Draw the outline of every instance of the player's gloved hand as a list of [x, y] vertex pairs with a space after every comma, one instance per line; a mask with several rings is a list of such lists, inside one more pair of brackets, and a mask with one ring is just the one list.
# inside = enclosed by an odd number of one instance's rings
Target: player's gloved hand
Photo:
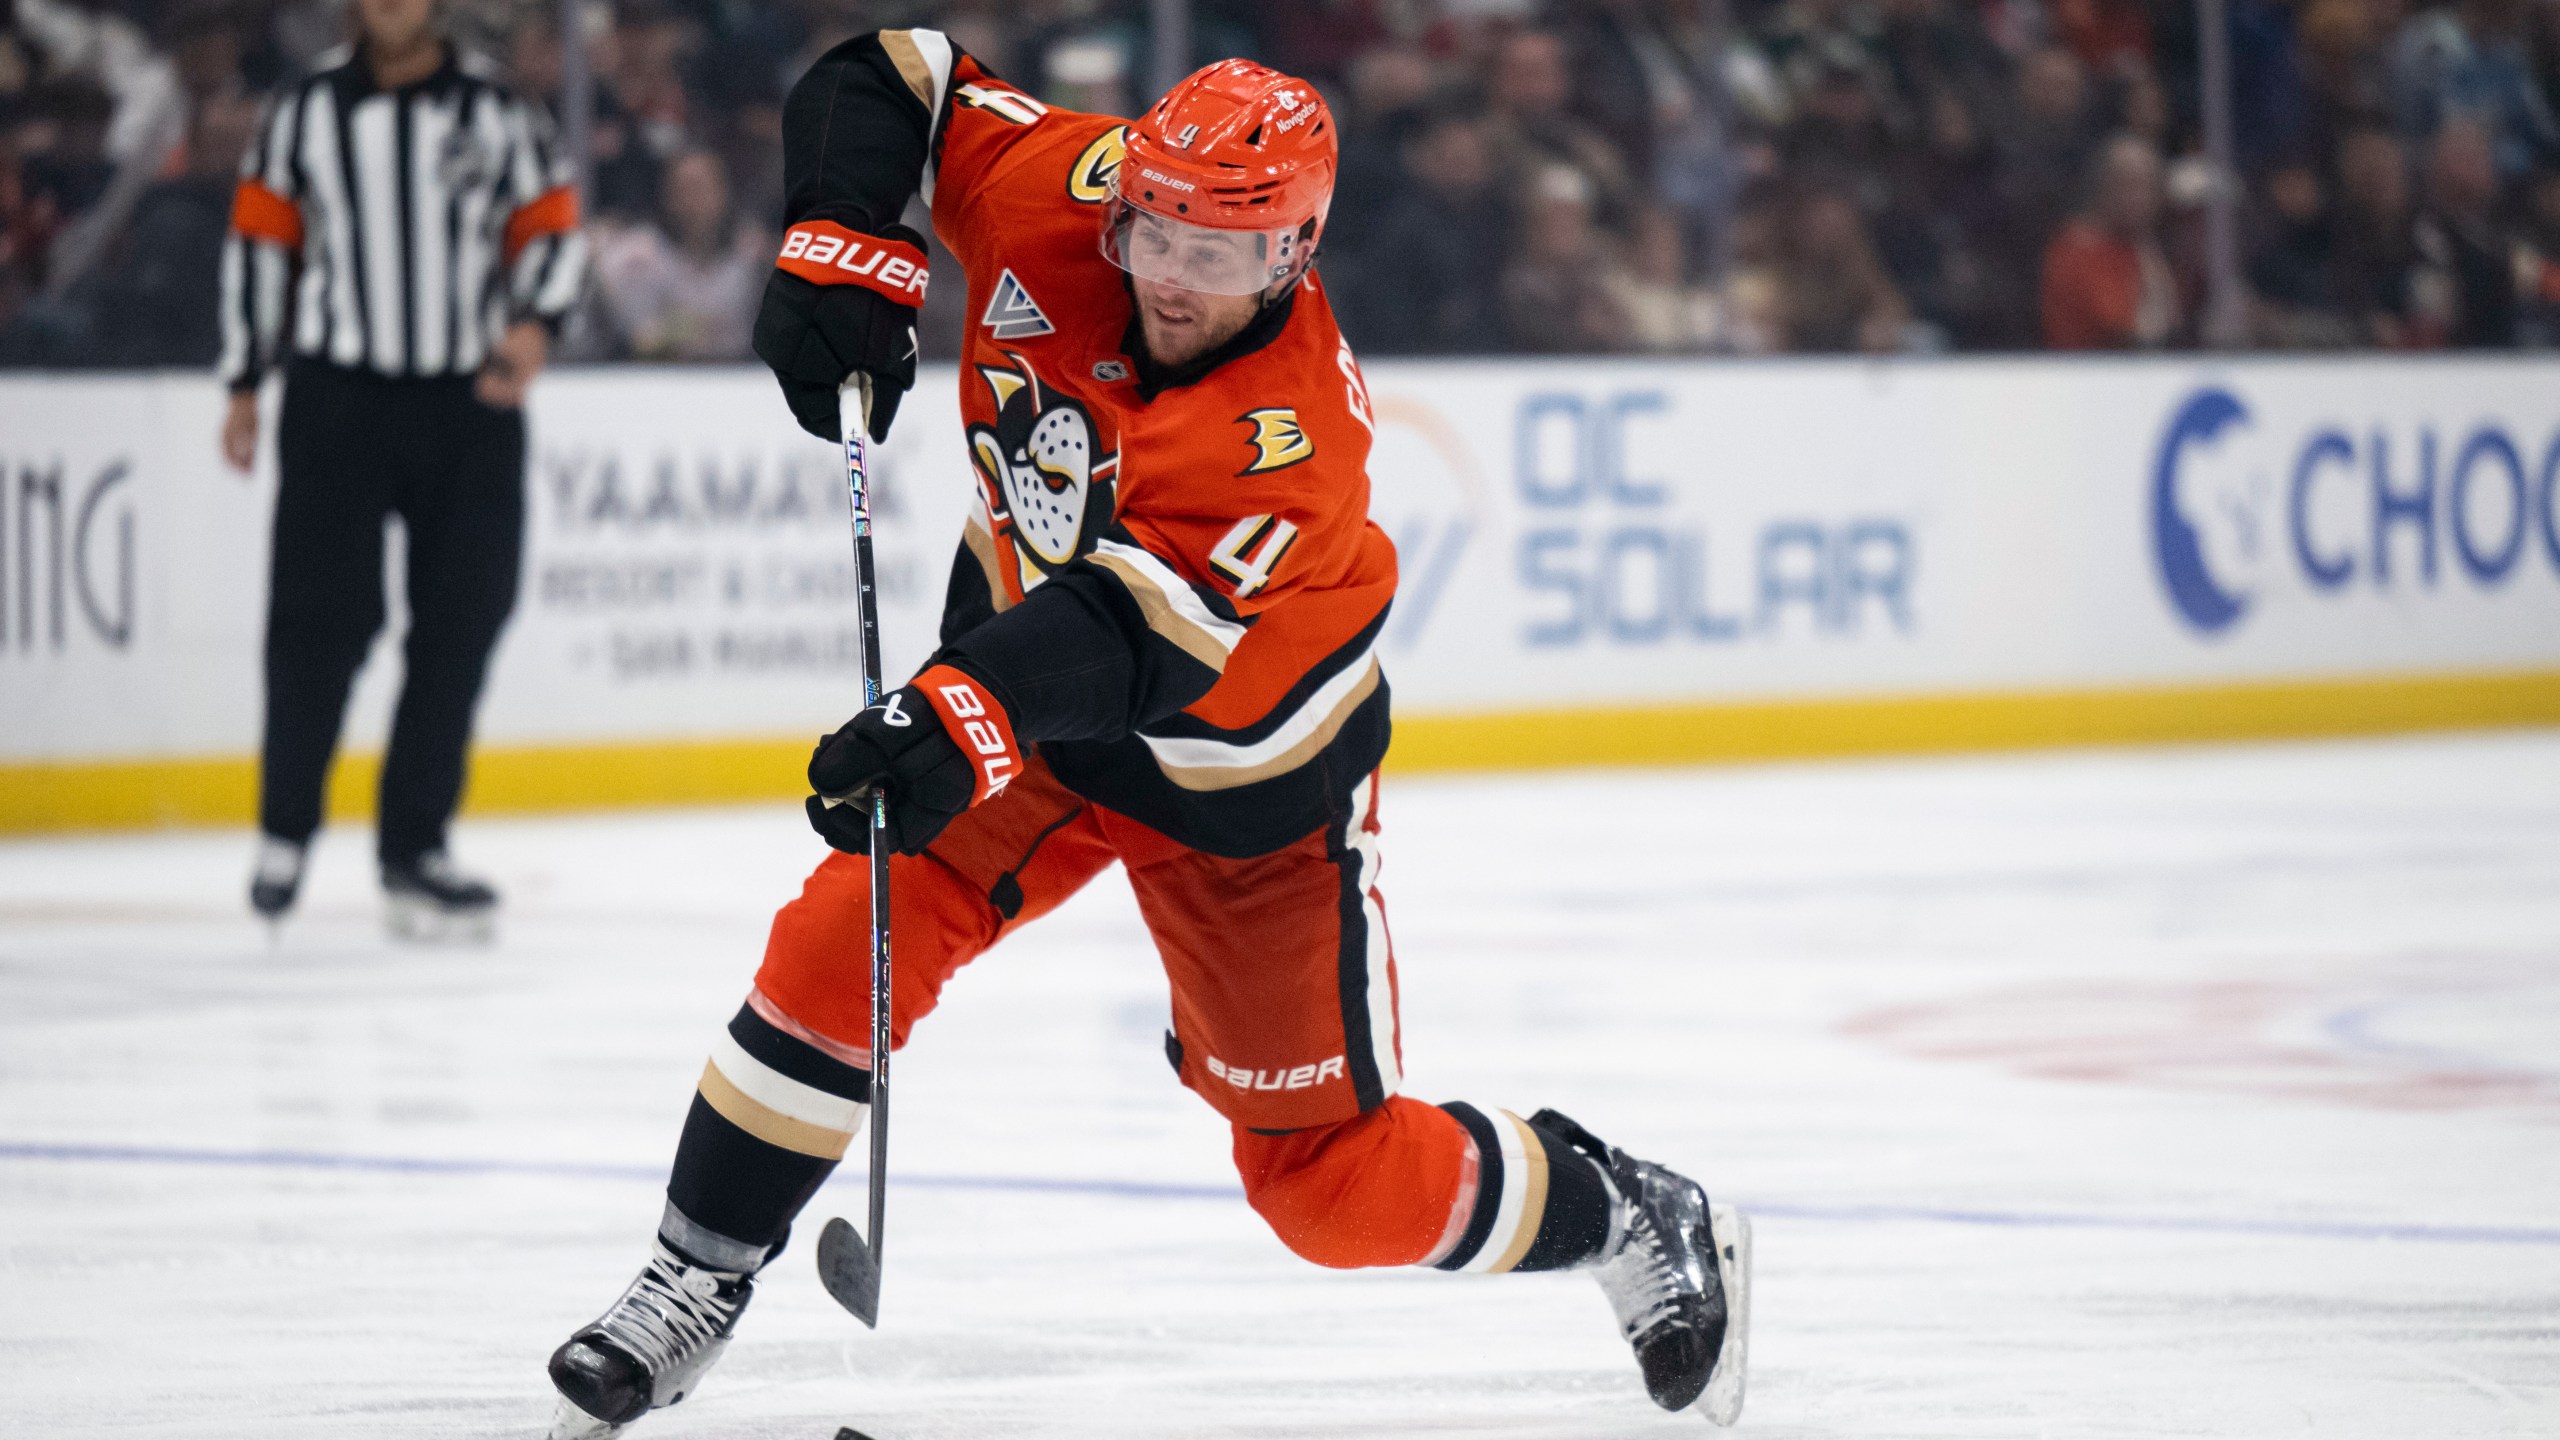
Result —
[[818, 743], [807, 771], [813, 794], [805, 803], [812, 827], [837, 850], [867, 855], [871, 842], [871, 793], [884, 785], [889, 800], [887, 838], [897, 854], [919, 854], [959, 813], [1000, 792], [1022, 769], [1022, 759], [1007, 709], [982, 682], [951, 665], [934, 665]]
[[768, 280], [753, 331], [753, 349], [773, 370], [801, 427], [826, 440], [841, 440], [838, 395], [848, 377], [858, 373], [871, 377], [870, 436], [884, 440], [902, 397], [914, 382], [917, 358], [915, 318], [924, 297], [927, 277], [923, 237], [906, 226], [891, 226], [875, 236], [818, 219], [791, 226]]

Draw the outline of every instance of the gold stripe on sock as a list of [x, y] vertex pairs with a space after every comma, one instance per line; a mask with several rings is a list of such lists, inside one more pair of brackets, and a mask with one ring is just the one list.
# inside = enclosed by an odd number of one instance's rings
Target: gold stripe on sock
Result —
[[1499, 1258], [1485, 1273], [1501, 1274], [1514, 1269], [1530, 1250], [1542, 1225], [1549, 1184], [1548, 1163], [1541, 1140], [1533, 1129], [1508, 1111], [1500, 1111], [1499, 1116], [1517, 1131], [1523, 1147], [1524, 1189], [1520, 1216], [1515, 1234]]
[[759, 1140], [801, 1154], [828, 1160], [840, 1160], [849, 1146], [851, 1133], [814, 1125], [780, 1113], [743, 1092], [712, 1064], [707, 1064], [699, 1085], [699, 1094], [720, 1115]]

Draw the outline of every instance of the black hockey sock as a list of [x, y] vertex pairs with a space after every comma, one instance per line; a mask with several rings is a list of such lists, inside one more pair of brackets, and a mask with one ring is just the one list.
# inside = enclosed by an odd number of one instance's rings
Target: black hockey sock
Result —
[[867, 1113], [870, 1073], [836, 1058], [765, 1020], [751, 1004], [740, 1009], [706, 1067], [682, 1132], [668, 1187], [669, 1210], [660, 1228], [663, 1239], [696, 1260], [715, 1268], [752, 1271], [778, 1248], [798, 1212], [837, 1165]]
[[1562, 1136], [1502, 1110], [1488, 1115], [1460, 1101], [1442, 1106], [1474, 1138], [1480, 1161], [1479, 1182], [1472, 1214], [1454, 1248], [1434, 1264], [1442, 1270], [1488, 1272], [1569, 1269], [1596, 1259], [1609, 1234], [1611, 1198], [1599, 1166]]

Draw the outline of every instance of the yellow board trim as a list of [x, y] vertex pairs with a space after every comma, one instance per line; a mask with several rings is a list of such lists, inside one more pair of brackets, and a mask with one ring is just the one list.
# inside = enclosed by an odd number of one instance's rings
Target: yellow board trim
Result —
[[[2480, 675], [2379, 677], [2199, 686], [1854, 698], [1397, 717], [1389, 768], [1401, 772], [1705, 763], [2061, 747], [2368, 735], [2431, 730], [2560, 725], [2560, 670]], [[482, 815], [767, 800], [801, 795], [810, 739], [751, 739], [492, 747], [475, 754], [467, 810]], [[0, 764], [0, 834], [186, 825], [240, 825], [255, 817], [255, 761], [245, 756]], [[330, 817], [354, 821], [370, 816], [379, 758], [355, 754], [340, 760], [330, 786]]]
[[2560, 724], [2560, 671], [2486, 675], [2368, 678], [2206, 686], [1862, 698], [1397, 717], [1389, 766], [1398, 772], [1708, 763], [2064, 747], [2356, 736], [2418, 731]]

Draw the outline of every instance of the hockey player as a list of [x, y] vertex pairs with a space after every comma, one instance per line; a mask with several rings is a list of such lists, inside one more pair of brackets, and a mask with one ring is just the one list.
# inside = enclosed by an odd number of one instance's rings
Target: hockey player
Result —
[[912, 681], [820, 743], [809, 766], [811, 821], [835, 849], [774, 921], [761, 971], [712, 1053], [684, 1126], [651, 1258], [626, 1293], [552, 1355], [557, 1440], [605, 1436], [691, 1392], [729, 1341], [761, 1270], [864, 1123], [869, 1089], [867, 795], [885, 786], [893, 845], [893, 1045], [902, 1045], [954, 972], [1117, 861], [1124, 866], [1171, 982], [1167, 1056], [1180, 1079], [1229, 1120], [1247, 1199], [1293, 1252], [1328, 1267], [1422, 1265], [1459, 1272], [1589, 1268], [1610, 1298], [1655, 1402], [1730, 1424], [1742, 1403], [1749, 1251], [1745, 1220], [1683, 1176], [1609, 1146], [1567, 1117], [1429, 1104], [1403, 1096], [1394, 963], [1376, 879], [1388, 695], [1375, 647], [1396, 584], [1392, 547], [1368, 518], [1369, 398], [1314, 270], [1338, 154], [1331, 116], [1311, 85], [1241, 61], [1200, 70], [1135, 124], [1054, 109], [1004, 84], [935, 31], [871, 33], [830, 51], [794, 89], [785, 107], [787, 233], [755, 339], [804, 428], [836, 439], [839, 386], [867, 375], [876, 438], [914, 378], [912, 319], [926, 284], [920, 238], [894, 222], [919, 190], [971, 285], [961, 399], [978, 493], [952, 572], [939, 649]]

